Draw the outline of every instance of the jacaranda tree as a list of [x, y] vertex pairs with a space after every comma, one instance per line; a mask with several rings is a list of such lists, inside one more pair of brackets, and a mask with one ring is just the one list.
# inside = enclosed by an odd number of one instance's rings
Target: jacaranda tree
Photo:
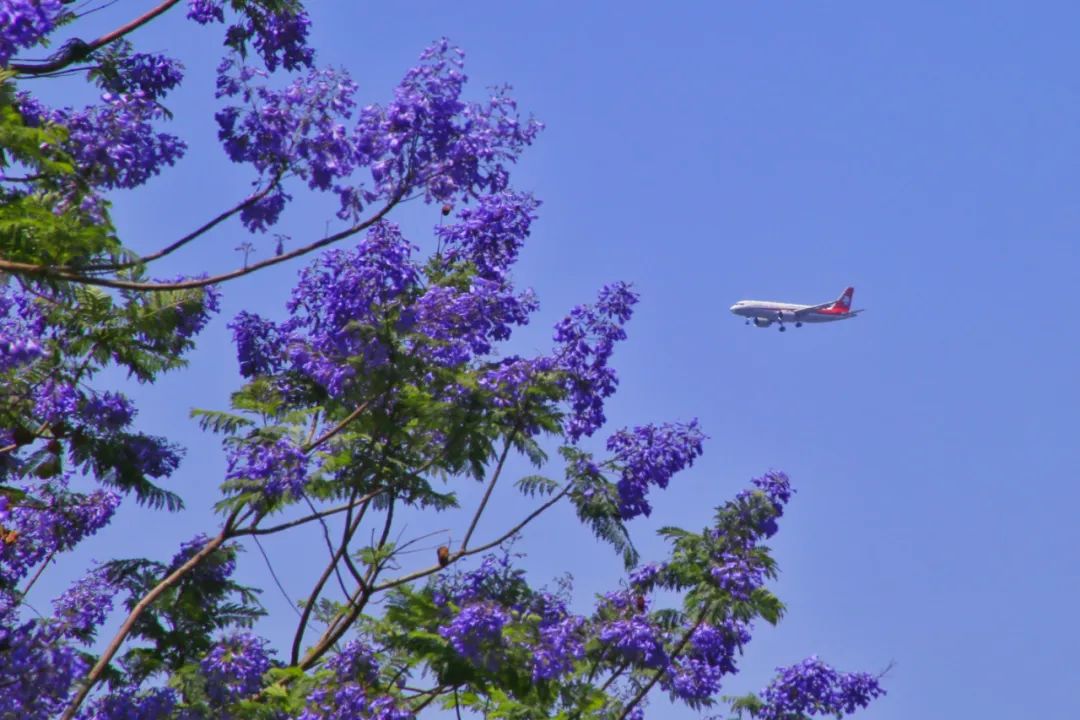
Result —
[[[445, 40], [432, 44], [384, 102], [360, 105], [348, 74], [316, 66], [307, 16], [298, 0], [167, 0], [95, 40], [80, 39], [80, 7], [70, 0], [3, 0], [0, 17], [0, 718], [195, 718], [402, 719], [439, 709], [492, 718], [641, 718], [650, 695], [763, 720], [852, 713], [883, 693], [877, 675], [836, 671], [815, 657], [784, 668], [760, 694], [733, 698], [721, 695], [757, 622], [777, 623], [784, 606], [765, 586], [777, 571], [766, 546], [793, 492], [785, 474], [771, 471], [716, 509], [713, 524], [697, 531], [665, 528], [671, 552], [659, 562], [640, 563], [628, 528], [651, 510], [649, 496], [701, 455], [705, 436], [695, 421], [606, 429], [603, 406], [618, 384], [610, 360], [639, 297], [627, 283], [610, 284], [556, 325], [549, 353], [527, 358], [498, 350], [537, 308], [533, 294], [517, 287], [511, 271], [538, 211], [538, 200], [512, 186], [510, 168], [540, 130], [502, 89], [477, 102], [468, 100], [462, 53]], [[169, 483], [185, 451], [173, 441], [139, 431], [133, 401], [102, 383], [102, 371], [117, 367], [144, 383], [182, 367], [231, 280], [305, 256], [281, 323], [245, 310], [228, 321], [245, 384], [218, 408], [193, 411], [205, 432], [219, 434], [229, 463], [221, 482], [220, 523], [182, 544], [172, 558], [123, 558], [97, 564], [52, 603], [50, 616], [28, 610], [25, 598], [41, 572], [109, 522], [121, 502], [135, 502], [156, 513], [183, 510]], [[134, 253], [111, 221], [110, 206], [182, 159], [186, 142], [169, 133], [168, 93], [184, 80], [178, 60], [136, 51], [137, 30], [167, 12], [187, 15], [195, 32], [223, 32], [225, 54], [217, 68], [218, 136], [229, 160], [249, 167], [254, 189], [157, 249]], [[300, 604], [291, 645], [276, 648], [252, 632], [262, 611], [255, 590], [232, 579], [242, 542], [312, 524], [325, 529], [325, 567]], [[625, 581], [593, 601], [572, 598], [568, 582], [533, 588], [506, 545], [545, 512], [571, 512], [626, 564]], [[211, 232], [264, 235], [301, 192], [330, 193], [338, 206], [336, 226], [234, 270], [194, 277], [155, 277], [162, 258], [196, 248]], [[455, 486], [480, 482], [481, 498], [455, 536], [419, 565], [394, 520], [406, 512], [438, 513], [459, 507]], [[49, 107], [40, 100], [41, 82], [75, 73], [101, 90], [89, 107]], [[423, 255], [390, 218], [410, 198], [428, 204], [436, 227], [432, 253]], [[483, 538], [477, 525], [495, 492], [524, 492], [536, 508]], [[503, 475], [512, 454], [536, 466], [511, 489]]]

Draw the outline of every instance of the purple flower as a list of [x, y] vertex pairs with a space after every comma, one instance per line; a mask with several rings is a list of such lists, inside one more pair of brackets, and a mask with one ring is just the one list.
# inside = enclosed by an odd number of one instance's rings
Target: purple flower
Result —
[[302, 492], [307, 479], [307, 469], [308, 457], [304, 451], [289, 439], [282, 437], [269, 444], [248, 444], [239, 446], [229, 453], [226, 480], [241, 480], [257, 484], [269, 502], [285, 496], [292, 498], [299, 497]]
[[21, 48], [26, 48], [35, 44], [51, 31], [63, 10], [62, 0], [6, 0], [0, 6], [0, 67], [6, 67], [12, 56]]
[[413, 248], [402, 236], [396, 225], [384, 222], [372, 228], [364, 240], [353, 251], [335, 250], [326, 253], [304, 270], [287, 306], [293, 317], [282, 326], [288, 359], [294, 370], [309, 377], [333, 395], [344, 392], [355, 374], [354, 363], [375, 369], [387, 361], [387, 348], [375, 335], [374, 328], [390, 310], [397, 299], [417, 282], [418, 274], [410, 258]]
[[182, 449], [163, 438], [142, 434], [128, 436], [125, 441], [125, 452], [126, 460], [140, 473], [149, 477], [158, 478], [166, 477], [172, 474], [180, 464]]
[[119, 688], [90, 702], [79, 716], [80, 720], [157, 720], [170, 716], [178, 702], [175, 691], [170, 688], [152, 688], [141, 693], [134, 688]]
[[474, 266], [480, 277], [490, 280], [504, 281], [508, 269], [515, 263], [519, 251], [529, 234], [532, 221], [537, 217], [535, 211], [539, 204], [530, 194], [520, 194], [507, 191], [480, 197], [475, 208], [465, 208], [459, 211], [459, 223], [436, 227], [436, 233], [442, 245], [447, 263], [466, 262]]
[[107, 432], [114, 432], [122, 429], [130, 424], [137, 411], [129, 399], [119, 393], [106, 392], [97, 396], [86, 398], [82, 405], [80, 415], [82, 419], [92, 429], [102, 429]]
[[72, 385], [48, 379], [34, 390], [34, 413], [43, 422], [50, 424], [57, 424], [76, 416], [81, 399], [77, 390]]
[[630, 573], [629, 582], [635, 588], [647, 590], [652, 588], [657, 578], [662, 571], [666, 569], [666, 564], [648, 563], [637, 568]]
[[885, 694], [877, 678], [866, 673], [841, 673], [832, 668], [815, 656], [789, 667], [777, 668], [779, 675], [760, 695], [765, 704], [763, 709], [754, 713], [755, 717], [765, 720], [781, 720], [808, 715], [829, 715], [840, 717], [866, 707], [872, 700]]
[[642, 514], [649, 515], [652, 509], [646, 498], [650, 484], [666, 489], [671, 476], [692, 464], [695, 458], [701, 455], [705, 437], [698, 427], [697, 420], [689, 423], [639, 426], [631, 430], [619, 430], [607, 441], [607, 449], [614, 453], [616, 461], [622, 465], [622, 471], [618, 486], [620, 513], [623, 519], [627, 520]]
[[117, 588], [109, 582], [105, 572], [99, 569], [91, 572], [54, 600], [55, 615], [64, 625], [66, 634], [85, 640], [91, 639], [96, 629], [105, 619], [112, 607]]
[[100, 75], [99, 84], [104, 90], [115, 95], [138, 92], [148, 100], [159, 100], [170, 90], [179, 85], [183, 78], [183, 66], [178, 61], [160, 54], [135, 53], [118, 59], [109, 72]]
[[760, 566], [753, 563], [745, 555], [724, 552], [719, 559], [720, 564], [710, 569], [710, 575], [717, 586], [731, 594], [734, 599], [742, 601], [748, 601], [753, 590], [764, 585], [764, 569]]
[[239, 700], [260, 690], [262, 676], [270, 667], [270, 659], [265, 647], [266, 641], [249, 633], [238, 633], [217, 643], [200, 663], [200, 670], [206, 681], [207, 693], [212, 702], [220, 706]]
[[628, 619], [619, 619], [605, 623], [600, 628], [598, 636], [609, 652], [625, 660], [650, 668], [661, 668], [667, 664], [668, 658], [663, 646], [663, 634], [644, 617], [636, 616]]
[[[225, 583], [235, 570], [236, 564], [232, 555], [219, 550], [202, 560], [189, 575], [192, 581], [201, 584], [215, 585]], [[208, 544], [210, 539], [207, 535], [200, 533], [188, 541], [182, 543], [179, 551], [174, 555], [167, 569], [168, 574], [173, 572], [193, 557]]]
[[720, 689], [721, 677], [736, 673], [735, 656], [751, 638], [746, 626], [736, 620], [730, 620], [724, 625], [719, 627], [707, 624], [700, 625], [692, 634], [689, 646], [682, 655], [669, 666], [661, 679], [661, 686], [675, 696], [686, 701], [697, 702], [710, 700]]
[[185, 143], [174, 136], [156, 132], [153, 123], [167, 118], [164, 109], [142, 89], [124, 93], [103, 93], [100, 104], [77, 111], [70, 108], [49, 110], [25, 93], [18, 95], [19, 110], [29, 125], [39, 125], [50, 122], [67, 127], [69, 137], [62, 148], [72, 156], [81, 176], [97, 189], [136, 188], [161, 171], [163, 167], [172, 165], [182, 157], [186, 149]]
[[67, 490], [67, 479], [61, 476], [45, 484], [36, 486], [33, 491], [39, 502], [9, 506], [6, 497], [0, 498], [0, 523], [9, 531], [17, 531], [17, 540], [13, 543], [0, 543], [0, 587], [13, 586], [50, 555], [71, 549], [83, 539], [95, 533], [108, 523], [120, 501], [120, 497], [115, 493], [96, 491], [88, 495], [72, 493]]
[[507, 611], [493, 603], [484, 602], [467, 605], [455, 616], [451, 622], [438, 630], [438, 634], [448, 640], [453, 648], [463, 657], [474, 663], [489, 666], [495, 661], [491, 650], [501, 644], [501, 635], [502, 629], [510, 619]]
[[584, 645], [581, 631], [585, 622], [583, 617], [566, 615], [555, 620], [544, 619], [539, 628], [539, 641], [531, 648], [532, 654], [532, 681], [555, 679], [573, 670], [574, 662], [584, 657]]
[[459, 291], [451, 287], [433, 285], [415, 304], [416, 324], [413, 331], [424, 337], [418, 341], [420, 352], [438, 364], [454, 367], [493, 351], [493, 342], [509, 339], [511, 332], [511, 325], [527, 325], [530, 313], [537, 309], [537, 302], [530, 291], [516, 296], [500, 283], [476, 277], [467, 291]]
[[224, 22], [223, 0], [189, 0], [188, 7], [187, 17], [196, 22], [203, 25], [215, 22]]
[[602, 288], [596, 306], [584, 305], [576, 307], [556, 326], [554, 338], [558, 345], [555, 352], [556, 363], [563, 376], [562, 383], [571, 407], [571, 413], [565, 424], [565, 431], [569, 439], [573, 442], [596, 431], [606, 421], [603, 411], [604, 399], [614, 393], [618, 381], [614, 370], [608, 366], [615, 343], [626, 338], [623, 326], [629, 319], [638, 297], [627, 284], [619, 282]]
[[236, 346], [241, 375], [248, 378], [275, 373], [280, 369], [282, 360], [283, 340], [275, 324], [255, 314], [241, 311], [228, 326], [233, 332], [233, 339]]
[[351, 640], [339, 652], [331, 656], [326, 662], [326, 666], [334, 671], [341, 682], [358, 681], [369, 684], [374, 682], [377, 676], [379, 667], [371, 648], [359, 640]]

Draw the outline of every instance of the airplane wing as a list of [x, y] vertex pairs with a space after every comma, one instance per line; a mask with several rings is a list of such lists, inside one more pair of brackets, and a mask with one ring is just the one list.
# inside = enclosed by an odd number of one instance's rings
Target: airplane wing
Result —
[[806, 315], [832, 306], [836, 304], [836, 301], [830, 301], [817, 305], [811, 306], [794, 311], [794, 316], [798, 318]]

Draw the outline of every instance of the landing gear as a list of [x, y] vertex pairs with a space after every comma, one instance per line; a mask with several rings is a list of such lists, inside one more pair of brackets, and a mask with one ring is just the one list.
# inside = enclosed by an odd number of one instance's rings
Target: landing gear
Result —
[[802, 327], [803, 323], [800, 321], [795, 323], [795, 327], [798, 328]]
[[781, 332], [785, 332], [786, 330], [786, 325], [785, 327], [782, 323], [779, 327], [779, 331]]

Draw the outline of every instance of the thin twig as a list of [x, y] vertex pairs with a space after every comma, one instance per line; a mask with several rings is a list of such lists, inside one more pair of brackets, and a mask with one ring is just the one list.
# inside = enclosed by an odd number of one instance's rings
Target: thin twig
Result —
[[275, 583], [290, 606], [299, 617], [300, 611], [296, 604], [291, 599], [277, 575], [267, 554], [257, 537], [252, 538], [263, 557]]
[[459, 552], [464, 552], [476, 528], [482, 514], [491, 496], [497, 481], [498, 480], [512, 445], [513, 436], [517, 431], [512, 431], [506, 439], [504, 448], [499, 458], [491, 480], [472, 519], [469, 527], [462, 541]]
[[156, 292], [199, 288], [235, 279], [304, 255], [349, 237], [370, 227], [380, 221], [400, 200], [400, 193], [377, 213], [367, 220], [290, 252], [274, 256], [242, 268], [214, 276], [167, 283], [163, 282], [137, 282], [84, 275], [65, 268], [4, 260], [0, 259], [0, 270], [23, 275], [49, 278], [83, 284], [120, 289]]

